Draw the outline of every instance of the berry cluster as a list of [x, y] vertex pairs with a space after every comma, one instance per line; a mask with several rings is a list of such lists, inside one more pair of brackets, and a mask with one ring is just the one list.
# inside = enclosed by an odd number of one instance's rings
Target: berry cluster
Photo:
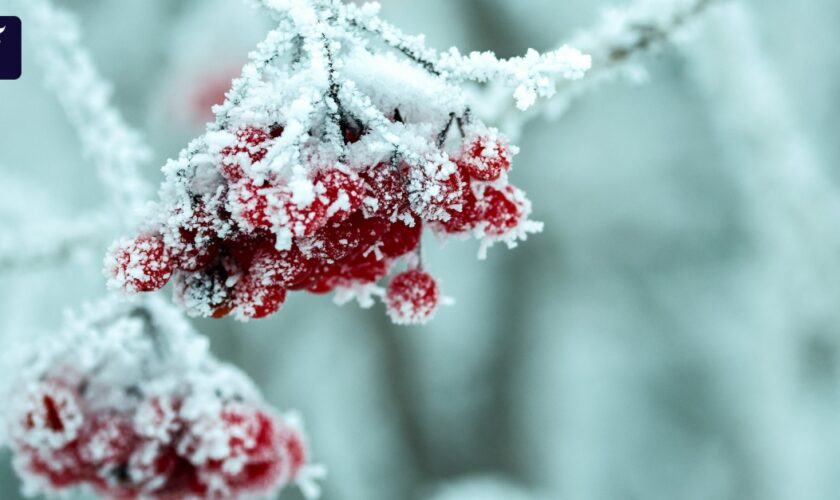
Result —
[[[17, 469], [34, 493], [56, 494], [83, 485], [92, 487], [104, 497], [125, 499], [240, 498], [274, 493], [287, 482], [296, 481], [307, 466], [307, 450], [303, 435], [293, 421], [279, 416], [260, 402], [258, 396], [241, 373], [206, 356], [198, 339], [177, 338], [185, 332], [165, 332], [174, 336], [175, 343], [162, 347], [147, 309], [139, 309], [120, 319], [97, 317], [108, 322], [108, 326], [87, 322], [87, 333], [64, 338], [87, 341], [84, 347], [69, 348], [74, 358], [85, 354], [81, 364], [56, 349], [38, 356], [38, 369], [29, 373], [4, 414]], [[199, 348], [183, 357], [173, 358], [176, 348]], [[118, 339], [126, 345], [118, 348], [113, 342]]]
[[[105, 261], [111, 286], [134, 292], [157, 291], [173, 278], [176, 301], [191, 315], [219, 318], [232, 313], [239, 320], [262, 318], [279, 311], [289, 290], [319, 294], [336, 291], [355, 296], [363, 303], [372, 295], [383, 295], [391, 319], [402, 324], [423, 323], [432, 317], [440, 298], [437, 282], [423, 270], [419, 251], [425, 227], [440, 235], [475, 235], [487, 245], [499, 240], [512, 244], [531, 230], [530, 205], [522, 192], [508, 183], [506, 176], [517, 148], [508, 145], [498, 132], [475, 121], [457, 119], [461, 135], [456, 144], [445, 144], [446, 134], [456, 119], [453, 113], [433, 155], [411, 161], [393, 152], [382, 162], [323, 161], [314, 154], [304, 168], [291, 174], [271, 169], [272, 158], [283, 154], [287, 136], [282, 125], [237, 127], [236, 131], [208, 134], [206, 150], [192, 155], [174, 170], [182, 190], [164, 206], [162, 219], [137, 237], [116, 242]], [[367, 128], [356, 122], [341, 121], [342, 147], [363, 146]], [[376, 283], [388, 275], [402, 257], [410, 269], [393, 277], [386, 293]], [[392, 120], [404, 120], [397, 110]]]

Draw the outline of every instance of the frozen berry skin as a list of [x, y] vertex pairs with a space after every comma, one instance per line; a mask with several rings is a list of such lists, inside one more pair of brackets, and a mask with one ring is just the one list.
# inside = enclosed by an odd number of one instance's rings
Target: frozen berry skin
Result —
[[493, 181], [498, 180], [502, 173], [510, 169], [512, 153], [509, 147], [499, 137], [480, 135], [475, 137], [469, 142], [465, 144], [457, 161], [458, 165], [470, 178], [482, 181]]
[[462, 234], [471, 230], [475, 227], [478, 222], [480, 215], [478, 211], [478, 200], [471, 185], [467, 185], [456, 211], [455, 209], [448, 211], [449, 218], [443, 220], [435, 221], [434, 225], [439, 228], [442, 228], [445, 233], [452, 234]]
[[360, 178], [354, 174], [348, 173], [336, 168], [329, 168], [318, 171], [313, 180], [315, 187], [316, 195], [326, 208], [326, 217], [331, 221], [341, 221], [349, 216], [361, 207], [365, 196], [364, 184]]
[[272, 225], [269, 212], [269, 188], [255, 185], [250, 179], [243, 179], [229, 186], [228, 195], [228, 205], [232, 218], [240, 225], [250, 231], [271, 229]]
[[111, 247], [105, 262], [110, 287], [119, 288], [131, 292], [151, 292], [161, 289], [169, 280], [173, 271], [172, 261], [169, 256], [163, 238], [159, 235], [146, 234], [132, 239], [124, 239], [117, 242]]
[[416, 250], [420, 244], [422, 235], [423, 225], [421, 219], [412, 216], [410, 224], [400, 219], [389, 225], [388, 229], [384, 233], [381, 239], [379, 248], [383, 255], [389, 258], [397, 258]]
[[409, 201], [407, 190], [407, 179], [409, 168], [407, 164], [403, 163], [396, 165], [388, 163], [380, 163], [363, 171], [360, 175], [365, 184], [365, 198], [363, 202], [363, 208], [369, 217], [376, 216], [392, 221], [410, 212]]
[[439, 304], [440, 296], [438, 285], [435, 279], [424, 271], [415, 269], [403, 272], [393, 277], [389, 284], [386, 297], [387, 312], [394, 323], [406, 325], [415, 324], [423, 324], [431, 319]]
[[314, 270], [306, 289], [311, 293], [318, 294], [329, 293], [339, 287], [351, 287], [355, 285], [373, 284], [387, 275], [391, 263], [390, 259], [380, 258], [372, 251], [365, 253], [361, 253], [333, 264], [322, 263]]
[[463, 177], [455, 165], [451, 164], [426, 166], [412, 168], [408, 186], [408, 190], [410, 205], [413, 212], [422, 219], [428, 221], [447, 221], [456, 213], [460, 212], [464, 197], [469, 189], [469, 184]]
[[262, 273], [271, 265], [255, 258], [250, 271], [239, 279], [234, 286], [232, 292], [236, 318], [240, 320], [259, 319], [264, 318], [279, 311], [286, 298], [287, 290], [280, 277], [273, 273]]
[[523, 216], [522, 208], [515, 199], [515, 188], [509, 186], [503, 191], [490, 186], [485, 186], [480, 200], [477, 207], [478, 217], [482, 224], [484, 233], [493, 236], [502, 236], [517, 227], [521, 221]]
[[311, 237], [301, 241], [301, 249], [306, 256], [312, 259], [323, 261], [329, 264], [334, 263], [368, 250], [382, 237], [386, 230], [388, 224], [382, 219], [376, 217], [366, 218], [362, 211], [358, 211], [342, 222], [333, 222], [328, 224]]
[[265, 156], [267, 152], [265, 143], [271, 139], [271, 135], [263, 129], [255, 127], [246, 127], [239, 130], [235, 133], [235, 145], [223, 148], [221, 152], [222, 160], [220, 167], [220, 173], [230, 182], [235, 183], [246, 177], [246, 173], [242, 166], [243, 161], [250, 165], [260, 162]]

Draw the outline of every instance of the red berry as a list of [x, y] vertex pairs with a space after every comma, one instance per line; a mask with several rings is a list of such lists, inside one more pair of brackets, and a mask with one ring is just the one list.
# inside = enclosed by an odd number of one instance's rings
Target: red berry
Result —
[[243, 227], [249, 230], [262, 229], [269, 229], [273, 226], [268, 213], [269, 207], [268, 192], [269, 188], [256, 186], [250, 179], [243, 179], [231, 185], [228, 194], [228, 205], [233, 219]]
[[458, 210], [452, 210], [448, 212], [449, 218], [446, 220], [436, 221], [435, 225], [443, 229], [446, 233], [453, 234], [459, 234], [470, 230], [474, 228], [477, 222], [479, 215], [477, 209], [478, 201], [473, 190], [472, 186], [468, 184], [465, 189]]
[[306, 289], [312, 293], [321, 294], [330, 292], [339, 287], [349, 287], [355, 284], [372, 284], [387, 275], [391, 262], [387, 259], [381, 259], [377, 257], [376, 252], [361, 253], [334, 264], [322, 264], [316, 268]]
[[296, 262], [286, 261], [287, 252], [280, 252], [271, 247], [265, 247], [258, 248], [255, 253], [248, 272], [237, 281], [232, 292], [238, 319], [258, 319], [266, 317], [278, 311], [285, 301], [286, 295], [286, 280], [300, 281], [307, 276], [307, 269], [294, 268], [306, 259]]
[[396, 324], [421, 324], [427, 322], [433, 315], [438, 305], [440, 296], [437, 283], [433, 277], [424, 271], [418, 270], [409, 270], [393, 277], [389, 284], [386, 297], [386, 302], [389, 316]]
[[387, 227], [387, 223], [383, 220], [375, 217], [366, 218], [360, 210], [343, 221], [329, 223], [311, 237], [301, 241], [301, 249], [306, 256], [312, 259], [321, 260], [329, 264], [369, 250], [383, 235]]
[[422, 223], [419, 218], [412, 216], [413, 224], [409, 225], [404, 220], [400, 219], [390, 225], [382, 237], [379, 249], [386, 257], [393, 258], [397, 258], [415, 250], [420, 244], [422, 233]]
[[364, 184], [358, 176], [343, 171], [336, 168], [329, 168], [318, 171], [313, 180], [315, 185], [316, 195], [326, 207], [326, 217], [331, 220], [343, 220], [361, 207], [365, 196]]
[[[461, 211], [464, 198], [470, 187], [452, 163], [444, 165], [421, 166], [412, 169], [408, 189], [412, 210], [423, 219], [429, 221], [447, 221], [456, 213]], [[451, 168], [455, 168], [455, 172], [450, 172]]]
[[172, 263], [162, 237], [158, 235], [142, 235], [132, 239], [123, 239], [112, 246], [106, 259], [106, 269], [111, 279], [110, 284], [132, 292], [148, 292], [155, 291], [163, 287], [169, 280], [173, 270]]
[[469, 142], [465, 144], [457, 161], [458, 165], [472, 178], [483, 181], [494, 181], [499, 178], [502, 172], [510, 169], [512, 156], [510, 148], [499, 137], [492, 135], [480, 135], [475, 137]]
[[395, 220], [400, 216], [410, 211], [407, 188], [408, 165], [404, 163], [393, 165], [389, 163], [380, 163], [363, 171], [360, 175], [365, 183], [365, 193], [364, 208], [367, 215], [380, 217], [390, 220]]
[[522, 208], [515, 198], [515, 188], [508, 186], [503, 192], [490, 186], [485, 186], [480, 200], [477, 207], [478, 217], [483, 224], [483, 230], [486, 234], [494, 236], [501, 236], [513, 229], [520, 223], [524, 214]]
[[262, 129], [254, 127], [246, 127], [235, 132], [236, 144], [223, 148], [221, 152], [222, 156], [222, 162], [220, 167], [220, 171], [225, 178], [230, 182], [238, 182], [246, 176], [243, 164], [251, 165], [259, 162], [265, 157], [267, 150], [264, 143], [270, 139], [271, 135]]

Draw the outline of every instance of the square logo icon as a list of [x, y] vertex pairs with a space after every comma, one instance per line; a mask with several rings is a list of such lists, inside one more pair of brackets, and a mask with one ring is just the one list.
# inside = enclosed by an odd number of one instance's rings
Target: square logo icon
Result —
[[13, 16], [0, 16], [0, 80], [16, 80], [21, 76], [22, 68], [22, 28], [20, 18]]

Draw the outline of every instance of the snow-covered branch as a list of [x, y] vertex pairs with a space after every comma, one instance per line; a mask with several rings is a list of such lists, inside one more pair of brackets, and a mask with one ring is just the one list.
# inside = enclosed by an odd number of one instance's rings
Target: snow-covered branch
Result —
[[[374, 1], [360, 6], [353, 3], [345, 5], [337, 1], [320, 2], [320, 8], [327, 9], [329, 18], [338, 26], [347, 27], [364, 35], [373, 35], [375, 41], [391, 47], [418, 65], [430, 74], [452, 82], [465, 82], [470, 81], [480, 83], [495, 82], [513, 89], [518, 109], [525, 110], [534, 104], [538, 97], [552, 97], [559, 82], [580, 79], [591, 66], [591, 58], [569, 44], [543, 55], [530, 49], [525, 56], [506, 59], [498, 59], [492, 51], [474, 52], [464, 55], [455, 47], [441, 53], [427, 46], [424, 35], [410, 36], [379, 17], [380, 5]], [[293, 9], [302, 10], [308, 2], [300, 2], [277, 0], [261, 0], [262, 4], [278, 13], [290, 13]], [[309, 16], [297, 16], [309, 20]]]
[[603, 12], [600, 22], [591, 29], [580, 32], [565, 43], [591, 55], [591, 68], [581, 80], [559, 81], [554, 98], [542, 102], [523, 113], [513, 108], [498, 90], [491, 92], [498, 97], [495, 106], [489, 106], [485, 116], [490, 120], [500, 124], [503, 130], [513, 137], [518, 136], [523, 126], [530, 121], [542, 116], [551, 119], [557, 119], [574, 100], [605, 82], [620, 78], [638, 81], [644, 78], [644, 68], [639, 65], [639, 57], [659, 48], [665, 43], [680, 39], [694, 23], [713, 5], [728, 0], [639, 0], [627, 6], [609, 8]]
[[58, 98], [72, 124], [78, 132], [87, 158], [96, 165], [98, 174], [112, 205], [124, 216], [128, 218], [147, 201], [150, 190], [140, 175], [139, 167], [150, 158], [150, 151], [139, 133], [128, 126], [121, 114], [113, 105], [111, 87], [102, 77], [96, 67], [88, 50], [81, 46], [78, 22], [72, 14], [56, 7], [48, 0], [18, 0], [17, 4], [27, 20], [27, 31], [33, 32], [38, 62], [44, 73], [47, 86]]
[[20, 229], [17, 234], [8, 235], [0, 241], [0, 274], [18, 271], [23, 271], [44, 266], [59, 265], [68, 261], [81, 252], [94, 250], [105, 246], [119, 227], [113, 213], [96, 213], [79, 216], [69, 220], [55, 221], [51, 220], [40, 223], [30, 224], [24, 229]]

